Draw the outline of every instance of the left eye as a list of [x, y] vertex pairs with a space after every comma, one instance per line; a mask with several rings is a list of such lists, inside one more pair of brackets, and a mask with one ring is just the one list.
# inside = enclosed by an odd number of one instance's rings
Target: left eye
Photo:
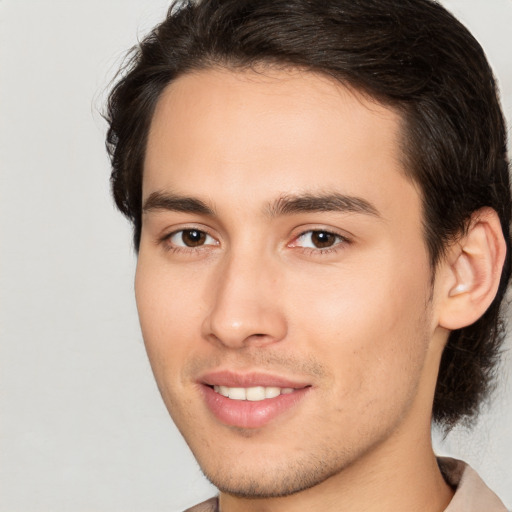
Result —
[[321, 249], [328, 249], [346, 240], [341, 236], [327, 231], [315, 230], [311, 230], [300, 235], [292, 245], [306, 248]]
[[198, 247], [206, 245], [215, 245], [217, 244], [216, 240], [205, 232], [197, 229], [185, 229], [174, 232], [169, 238], [169, 240], [174, 246], [181, 247], [186, 247], [191, 248]]

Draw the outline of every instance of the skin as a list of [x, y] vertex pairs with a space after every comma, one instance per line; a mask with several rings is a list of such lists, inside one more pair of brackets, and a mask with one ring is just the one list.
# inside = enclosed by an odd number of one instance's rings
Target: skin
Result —
[[[298, 70], [235, 71], [210, 69], [181, 76], [164, 91], [158, 103], [149, 134], [143, 181], [143, 201], [156, 195], [191, 198], [203, 202], [212, 212], [178, 211], [161, 202], [145, 209], [136, 277], [136, 298], [147, 352], [165, 404], [208, 478], [219, 488], [222, 511], [444, 510], [452, 496], [437, 467], [430, 440], [431, 409], [440, 356], [449, 332], [440, 325], [447, 287], [453, 286], [453, 274], [441, 268], [434, 283], [422, 231], [421, 200], [417, 187], [403, 172], [400, 150], [401, 119], [397, 113], [327, 78]], [[241, 428], [223, 424], [205, 405], [200, 382], [202, 374], [218, 370], [268, 373], [308, 384], [308, 392], [291, 408], [260, 428]], [[278, 211], [284, 199], [334, 194], [357, 198], [371, 207], [363, 211]], [[187, 247], [191, 228], [205, 234], [197, 246]], [[330, 233], [326, 247], [317, 247], [318, 232]]]

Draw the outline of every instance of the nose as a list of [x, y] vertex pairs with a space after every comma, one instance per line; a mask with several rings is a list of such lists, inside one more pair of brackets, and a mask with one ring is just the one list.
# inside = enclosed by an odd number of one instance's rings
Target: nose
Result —
[[213, 277], [213, 285], [210, 289], [208, 302], [210, 307], [203, 324], [203, 333], [209, 340], [230, 348], [235, 349], [251, 346], [264, 346], [282, 340], [287, 334], [287, 324], [284, 312], [280, 305], [280, 287], [279, 270], [271, 262], [261, 257], [237, 257], [233, 255], [220, 263]]

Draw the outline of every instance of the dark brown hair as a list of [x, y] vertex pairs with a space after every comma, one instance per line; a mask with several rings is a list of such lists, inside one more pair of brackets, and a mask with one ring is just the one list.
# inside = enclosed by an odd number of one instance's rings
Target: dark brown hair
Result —
[[493, 75], [481, 47], [464, 26], [433, 0], [198, 0], [171, 7], [164, 22], [158, 26], [133, 50], [131, 58], [111, 92], [106, 116], [109, 123], [107, 146], [112, 162], [111, 182], [117, 207], [133, 222], [135, 247], [139, 245], [141, 229], [142, 176], [146, 143], [154, 108], [164, 88], [178, 76], [194, 70], [219, 66], [231, 69], [250, 68], [263, 65], [300, 68], [328, 75], [397, 109], [404, 119], [403, 151], [405, 172], [419, 185], [422, 193], [425, 238], [429, 251], [433, 272], [447, 245], [463, 232], [472, 213], [484, 206], [492, 207], [499, 215], [507, 247], [507, 255], [497, 296], [487, 312], [473, 325], [451, 333], [442, 358], [433, 407], [434, 420], [448, 429], [462, 419], [474, 417], [492, 385], [504, 331], [500, 318], [500, 307], [510, 276], [510, 230], [511, 201], [506, 146], [506, 132]]

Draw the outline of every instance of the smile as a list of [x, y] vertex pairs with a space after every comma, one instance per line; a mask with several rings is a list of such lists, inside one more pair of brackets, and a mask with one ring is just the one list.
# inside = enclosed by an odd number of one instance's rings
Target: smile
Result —
[[259, 373], [240, 374], [227, 371], [215, 371], [202, 376], [198, 381], [206, 407], [216, 420], [227, 426], [248, 429], [255, 429], [263, 427], [272, 422], [284, 420], [294, 414], [294, 410], [306, 397], [312, 389], [312, 384], [278, 376]]

